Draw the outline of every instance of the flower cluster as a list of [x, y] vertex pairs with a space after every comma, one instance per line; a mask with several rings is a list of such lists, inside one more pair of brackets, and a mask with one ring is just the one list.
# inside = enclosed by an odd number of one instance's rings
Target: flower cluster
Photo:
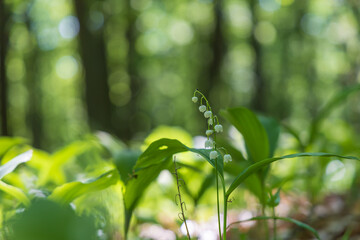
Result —
[[[210, 159], [214, 160], [218, 157], [219, 153], [217, 150], [216, 141], [216, 134], [219, 133], [223, 132], [223, 126], [220, 124], [217, 116], [213, 114], [211, 107], [208, 101], [204, 95], [199, 91], [195, 89], [194, 95], [191, 100], [195, 103], [199, 102], [199, 100], [198, 96], [200, 96], [200, 102], [199, 111], [204, 114], [204, 117], [209, 120], [207, 120], [207, 129], [205, 133], [207, 137], [207, 139], [205, 143], [205, 148], [211, 148], [212, 150], [210, 153]], [[230, 154], [225, 154], [223, 157], [225, 163], [232, 161], [232, 158]], [[212, 137], [213, 139], [209, 138]]]

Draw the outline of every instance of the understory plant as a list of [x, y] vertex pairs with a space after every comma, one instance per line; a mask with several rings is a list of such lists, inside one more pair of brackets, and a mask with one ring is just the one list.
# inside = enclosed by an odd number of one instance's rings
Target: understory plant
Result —
[[[315, 229], [306, 224], [291, 218], [277, 216], [275, 209], [280, 201], [280, 194], [286, 178], [274, 183], [270, 181], [274, 174], [270, 166], [277, 161], [297, 158], [326, 159], [347, 159], [359, 161], [358, 157], [322, 152], [306, 152], [306, 150], [313, 149], [312, 145], [318, 134], [320, 123], [329, 112], [350, 94], [360, 90], [358, 85], [337, 95], [312, 122], [309, 132], [309, 138], [305, 141], [290, 127], [279, 123], [275, 119], [257, 114], [244, 107], [227, 108], [216, 114], [205, 95], [196, 89], [191, 101], [199, 105], [198, 109], [206, 122], [203, 134], [207, 137], [202, 148], [195, 148], [186, 140], [192, 136], [180, 137], [182, 132], [172, 128], [165, 128], [156, 138], [150, 137], [144, 140], [143, 148], [128, 146], [106, 132], [98, 133], [89, 140], [77, 141], [51, 154], [31, 147], [22, 138], [0, 138], [0, 184], [2, 224], [5, 225], [6, 221], [21, 215], [13, 209], [26, 210], [23, 216], [37, 208], [38, 201], [56, 203], [55, 210], [66, 209], [72, 219], [79, 219], [74, 214], [80, 213], [82, 197], [88, 196], [92, 193], [109, 188], [117, 190], [121, 196], [121, 201], [115, 201], [123, 211], [121, 233], [126, 240], [132, 231], [131, 220], [136, 213], [137, 208], [146, 195], [146, 191], [163, 170], [174, 171], [174, 161], [175, 157], [175, 179], [177, 183], [176, 201], [181, 209], [181, 218], [186, 224], [184, 198], [179, 199], [182, 193], [191, 199], [195, 209], [200, 200], [208, 189], [215, 186], [216, 209], [218, 234], [221, 239], [225, 240], [229, 229], [239, 223], [246, 221], [273, 221], [273, 237], [277, 239], [276, 221], [287, 221], [309, 231], [319, 240], [319, 235]], [[262, 206], [261, 215], [237, 222], [228, 222], [227, 215], [233, 192], [239, 187], [246, 189], [254, 195]], [[281, 128], [294, 136], [298, 140], [299, 152], [282, 156], [274, 156], [276, 152]], [[223, 137], [224, 128], [220, 120], [220, 116], [226, 120], [242, 135], [245, 146], [241, 151], [233, 145], [240, 145]], [[75, 159], [83, 159], [98, 156], [99, 162], [92, 174], [88, 175], [86, 163], [75, 169], [66, 167]], [[179, 167], [187, 171], [193, 171], [199, 174], [200, 187], [194, 192], [181, 181], [191, 180], [180, 175]], [[176, 154], [187, 152], [194, 153], [206, 161], [191, 161], [191, 157], [185, 161]], [[270, 239], [268, 224], [263, 224], [265, 234], [264, 239]], [[31, 185], [23, 180], [22, 174], [31, 177]], [[86, 180], [79, 181], [81, 175], [87, 176]], [[74, 205], [76, 210], [68, 210]], [[180, 193], [180, 185], [184, 191]]]
[[[143, 168], [148, 165], [144, 162], [153, 163], [169, 162], [173, 154], [190, 151], [203, 157], [215, 170], [217, 208], [219, 235], [223, 240], [226, 240], [226, 232], [230, 225], [234, 224], [227, 225], [227, 213], [229, 200], [231, 195], [235, 189], [244, 183], [248, 184], [248, 189], [256, 195], [263, 206], [262, 216], [256, 217], [247, 221], [262, 220], [282, 220], [291, 222], [310, 231], [319, 239], [319, 235], [314, 229], [307, 225], [291, 218], [285, 218], [276, 216], [274, 209], [279, 202], [279, 196], [280, 188], [273, 196], [272, 189], [268, 188], [266, 182], [270, 172], [269, 166], [275, 161], [297, 158], [306, 158], [323, 159], [335, 157], [339, 159], [349, 159], [359, 161], [359, 158], [352, 156], [342, 156], [337, 154], [318, 152], [300, 152], [283, 156], [273, 157], [277, 144], [279, 126], [273, 121], [262, 116], [258, 117], [251, 111], [243, 107], [225, 109], [221, 113], [243, 136], [247, 152], [243, 153], [239, 150], [232, 148], [233, 156], [230, 156], [224, 148], [218, 146], [216, 134], [222, 132], [223, 128], [219, 123], [218, 118], [213, 112], [209, 103], [205, 96], [200, 91], [196, 90], [192, 99], [193, 102], [200, 103], [199, 109], [207, 120], [207, 129], [205, 133], [207, 137], [204, 148], [196, 149], [188, 147], [177, 140], [164, 138], [153, 142], [143, 153], [139, 159]], [[266, 206], [270, 206], [273, 210], [273, 216], [269, 217], [264, 215]], [[227, 177], [235, 176], [228, 187], [225, 183], [225, 173], [229, 173]], [[220, 201], [223, 200], [223, 225], [221, 226]], [[220, 179], [221, 184], [222, 200], [219, 196], [219, 188], [218, 179]], [[246, 181], [251, 178], [252, 182]], [[227, 145], [231, 148], [231, 143]], [[274, 234], [276, 238], [276, 232]]]

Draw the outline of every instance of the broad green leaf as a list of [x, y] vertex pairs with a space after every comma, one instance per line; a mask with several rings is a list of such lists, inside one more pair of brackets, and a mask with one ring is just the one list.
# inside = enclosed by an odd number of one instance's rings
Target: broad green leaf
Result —
[[[262, 188], [260, 179], [258, 175], [254, 174], [246, 179], [243, 183], [244, 184], [246, 189], [250, 191], [253, 195], [254, 194], [261, 202], [263, 197], [262, 192]], [[230, 174], [235, 177], [245, 169], [251, 165], [249, 161], [245, 161], [237, 162], [233, 161], [229, 163], [227, 163], [224, 167], [224, 171]], [[232, 154], [232, 152], [229, 153]]]
[[234, 162], [241, 163], [245, 163], [248, 165], [250, 164], [243, 155], [242, 152], [231, 144], [230, 141], [223, 139], [225, 138], [220, 137], [218, 138], [217, 139], [217, 145], [218, 145], [226, 149], [229, 154], [231, 154], [233, 161]]
[[135, 172], [131, 179], [127, 183], [124, 198], [126, 211], [125, 212], [125, 232], [127, 233], [132, 212], [141, 197], [152, 181], [154, 181], [161, 171], [170, 167], [172, 163], [172, 157], [174, 154], [188, 151], [198, 154], [204, 158], [215, 168], [215, 162], [217, 162], [217, 169], [220, 175], [220, 179], [224, 185], [223, 170], [223, 160], [220, 152], [216, 160], [211, 160], [209, 156], [211, 150], [205, 149], [195, 149], [189, 148], [177, 140], [173, 139], [166, 139], [164, 138], [153, 142], [140, 156], [134, 167]]
[[137, 160], [142, 153], [138, 150], [128, 149], [126, 145], [116, 138], [105, 132], [98, 132], [96, 135], [99, 140], [101, 145], [110, 153], [113, 160], [119, 172], [122, 182], [126, 185], [133, 173], [133, 170]]
[[141, 154], [141, 152], [139, 151], [127, 149], [121, 151], [117, 153], [113, 156], [114, 162], [120, 175], [122, 181], [126, 184], [132, 176], [133, 174], [134, 167], [135, 165], [137, 160]]
[[124, 195], [125, 213], [125, 235], [127, 235], [131, 219], [132, 213], [141, 197], [149, 185], [155, 180], [162, 170], [170, 167], [172, 162], [171, 159], [171, 155], [159, 163], [150, 165], [137, 171], [133, 176], [128, 182], [126, 186], [126, 190]]
[[38, 181], [38, 186], [42, 186], [51, 181], [59, 185], [66, 182], [65, 176], [62, 170], [63, 165], [77, 156], [83, 153], [87, 150], [92, 146], [90, 142], [83, 141], [79, 141], [71, 144], [61, 149], [53, 154], [50, 159], [52, 163], [47, 166], [48, 169], [41, 172]]
[[84, 182], [72, 182], [64, 184], [54, 189], [52, 193], [48, 198], [60, 203], [65, 204], [71, 203], [75, 199], [80, 196], [91, 192], [103, 190], [117, 182], [119, 178], [117, 170], [112, 170], [103, 174], [97, 178], [90, 179]]
[[205, 193], [215, 182], [215, 176], [214, 172], [211, 172], [210, 174], [206, 176], [206, 177], [202, 183], [200, 189], [199, 189], [197, 194], [194, 200], [195, 205], [197, 205], [201, 198]]
[[166, 138], [155, 141], [151, 144], [150, 145], [143, 153], [139, 158], [135, 166], [135, 169], [139, 170], [145, 168], [149, 167], [149, 166], [158, 164], [162, 162], [167, 158], [177, 153], [184, 152], [188, 150], [188, 148], [177, 140], [173, 139], [164, 139]]
[[150, 184], [151, 182], [155, 180], [161, 171], [170, 167], [172, 162], [171, 160], [171, 156], [168, 156], [163, 162], [149, 166], [146, 168], [136, 171], [135, 175], [131, 178], [126, 186], [126, 189], [124, 197], [125, 207], [130, 210], [134, 209], [136, 205], [140, 199], [142, 195]]
[[268, 158], [270, 149], [268, 137], [265, 129], [258, 119], [255, 114], [248, 109], [242, 107], [237, 108], [231, 108], [221, 111], [221, 115], [222, 115], [243, 135], [246, 145], [248, 153], [251, 159], [255, 162]]
[[258, 118], [261, 123], [264, 127], [267, 134], [269, 145], [269, 156], [267, 157], [273, 157], [275, 151], [277, 147], [279, 135], [280, 133], [280, 126], [278, 122], [278, 121], [273, 118], [267, 117], [261, 115], [257, 115]]
[[[246, 160], [243, 156], [241, 152], [226, 141], [221, 138], [218, 141], [219, 145], [225, 148], [232, 157], [234, 161], [227, 163], [224, 167], [224, 171], [234, 176], [236, 176], [240, 173], [245, 169], [251, 165], [251, 162]], [[244, 184], [247, 190], [248, 190], [253, 194], [260, 200], [258, 201], [262, 201], [262, 190], [261, 183], [260, 179], [258, 175], [252, 175], [244, 181]]]
[[315, 139], [316, 138], [318, 129], [321, 122], [324, 119], [331, 113], [331, 111], [341, 104], [342, 102], [346, 100], [349, 95], [355, 92], [360, 91], [360, 84], [358, 84], [344, 89], [337, 94], [324, 106], [313, 120], [310, 127], [310, 134], [308, 142], [308, 145], [312, 143]]
[[[139, 158], [134, 168], [136, 176], [130, 180], [127, 186], [125, 197], [125, 201], [127, 209], [133, 208], [136, 203], [149, 184], [156, 178], [160, 171], [168, 167], [171, 162], [171, 158], [174, 154], [182, 152], [188, 151], [196, 153], [200, 155], [204, 158], [215, 168], [215, 160], [211, 160], [209, 156], [211, 150], [205, 149], [195, 149], [189, 148], [184, 145], [177, 140], [171, 139], [161, 139], [152, 143]], [[220, 152], [217, 161], [218, 170], [223, 180], [223, 161]]]
[[31, 150], [21, 154], [4, 164], [5, 165], [0, 166], [0, 180], [6, 175], [12, 172], [19, 164], [24, 163], [30, 160], [32, 156], [33, 151]]
[[[202, 157], [208, 162], [215, 168], [216, 168], [216, 165], [217, 165], [217, 170], [220, 175], [220, 176], [223, 180], [224, 164], [223, 157], [219, 151], [218, 153], [218, 157], [214, 160], [215, 159], [210, 159], [210, 152], [213, 150], [209, 149], [200, 149], [188, 148], [188, 151], [199, 154]], [[217, 162], [217, 164], [216, 164], [215, 163]]]
[[4, 183], [6, 182], [0, 181], [0, 190], [3, 191], [8, 194], [12, 196], [17, 199], [25, 205], [28, 206], [30, 203], [30, 201], [23, 191], [20, 189], [11, 185]]
[[246, 179], [254, 173], [258, 171], [262, 168], [267, 166], [273, 162], [284, 159], [290, 159], [300, 157], [336, 157], [345, 159], [349, 159], [356, 160], [360, 161], [360, 159], [356, 157], [350, 156], [343, 156], [334, 154], [324, 153], [296, 153], [298, 154], [293, 154], [280, 157], [271, 158], [265, 159], [250, 166], [244, 170], [237, 176], [228, 189], [226, 193], [227, 198], [245, 179]]
[[145, 150], [152, 143], [163, 138], [176, 139], [185, 145], [191, 147], [193, 146], [193, 142], [192, 137], [188, 132], [179, 127], [164, 126], [160, 126], [156, 128], [150, 133], [150, 134], [144, 141], [144, 145], [142, 146], [142, 150]]
[[318, 233], [315, 229], [308, 225], [304, 223], [294, 219], [285, 217], [281, 217], [263, 216], [258, 216], [260, 217], [255, 217], [248, 219], [240, 221], [232, 222], [234, 223], [229, 224], [227, 228], [228, 228], [232, 225], [250, 221], [266, 220], [270, 220], [275, 219], [289, 222], [294, 224], [309, 231], [314, 234], [315, 237], [320, 240], [319, 234]]
[[106, 132], [98, 131], [95, 135], [101, 144], [102, 145], [112, 154], [114, 154], [121, 150], [126, 149], [126, 145], [121, 141], [115, 137], [110, 134]]
[[[189, 151], [198, 154], [204, 158], [215, 168], [215, 160], [210, 159], [209, 155], [212, 150], [208, 149], [198, 149], [190, 148], [186, 146], [177, 140], [175, 139], [169, 139], [163, 138], [152, 143], [139, 158], [134, 168], [136, 170], [138, 170], [149, 167], [149, 166], [161, 163], [165, 159], [177, 153]], [[222, 156], [219, 152], [217, 160], [218, 166], [218, 171], [221, 176], [223, 176], [223, 163]]]
[[4, 137], [0, 137], [0, 160], [8, 150], [14, 146], [22, 143], [26, 142], [26, 140], [22, 138]]
[[98, 227], [95, 227], [95, 219], [92, 217], [83, 215], [79, 216], [70, 206], [62, 206], [50, 200], [42, 198], [39, 198], [32, 202], [31, 205], [23, 211], [19, 211], [6, 221], [4, 221], [4, 229], [6, 229], [6, 239], [9, 240], [94, 240], [98, 239], [97, 234]]

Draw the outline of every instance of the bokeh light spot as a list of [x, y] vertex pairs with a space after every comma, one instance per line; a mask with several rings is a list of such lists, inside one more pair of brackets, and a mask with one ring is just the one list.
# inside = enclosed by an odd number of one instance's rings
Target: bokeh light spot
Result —
[[21, 59], [17, 58], [13, 58], [11, 59], [10, 59], [7, 65], [7, 69], [6, 73], [8, 78], [13, 81], [18, 81], [22, 79], [24, 77], [25, 73], [25, 65], [23, 61]]
[[277, 10], [281, 7], [281, 0], [259, 0], [261, 8], [265, 10], [265, 11], [272, 12], [276, 11]]
[[40, 48], [41, 49], [46, 51], [55, 49], [58, 45], [59, 41], [59, 36], [58, 32], [56, 28], [45, 28], [40, 31], [38, 35], [38, 44]]
[[333, 181], [338, 181], [344, 178], [346, 171], [344, 163], [338, 160], [334, 160], [329, 163], [328, 164], [326, 168], [326, 175], [329, 175], [332, 182]]
[[255, 29], [255, 36], [258, 42], [259, 42], [262, 44], [266, 45], [270, 44], [274, 42], [276, 38], [276, 30], [274, 26], [269, 22], [267, 22], [263, 21], [263, 22], [258, 23]]
[[77, 18], [73, 16], [67, 16], [62, 19], [59, 24], [58, 29], [61, 36], [66, 39], [71, 39], [75, 37], [76, 37], [79, 32], [80, 27], [79, 22]]
[[170, 37], [173, 42], [179, 45], [184, 45], [190, 42], [193, 38], [193, 31], [191, 26], [186, 22], [181, 20], [176, 20], [178, 21], [175, 21], [170, 25], [169, 32]]
[[120, 107], [125, 105], [130, 101], [131, 97], [131, 92], [128, 83], [124, 82], [117, 82], [119, 83], [112, 84], [110, 87], [110, 99], [113, 104]]
[[150, 7], [152, 3], [152, 0], [131, 0], [130, 3], [132, 8], [139, 11], [142, 11]]
[[63, 79], [70, 79], [75, 76], [75, 75], [78, 71], [78, 67], [79, 68], [77, 60], [72, 56], [64, 56], [59, 59], [56, 64], [56, 72], [59, 77]]

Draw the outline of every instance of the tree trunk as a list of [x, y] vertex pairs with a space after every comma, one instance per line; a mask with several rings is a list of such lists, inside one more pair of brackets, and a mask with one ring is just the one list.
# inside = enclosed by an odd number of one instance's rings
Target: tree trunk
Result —
[[[30, 130], [32, 137], [32, 145], [37, 148], [42, 148], [43, 130], [43, 122], [42, 99], [42, 82], [39, 76], [38, 66], [40, 54], [40, 50], [36, 44], [31, 51], [24, 56], [26, 70], [25, 85], [28, 91], [27, 103], [26, 120], [27, 126]], [[31, 25], [32, 21], [30, 16], [26, 15], [26, 25], [28, 30], [31, 37], [35, 37], [31, 30]], [[29, 7], [30, 8], [33, 3], [33, 0]]]
[[86, 101], [88, 117], [91, 128], [95, 130], [103, 130], [108, 131], [112, 129], [111, 112], [112, 107], [109, 96], [108, 76], [107, 67], [107, 63], [104, 39], [103, 28], [92, 32], [88, 27], [89, 19], [90, 5], [95, 1], [74, 0], [75, 9], [80, 23], [80, 36], [79, 34], [80, 52], [85, 72], [85, 101]]
[[213, 14], [214, 12], [214, 29], [210, 43], [211, 50], [212, 54], [212, 58], [209, 64], [205, 68], [205, 74], [202, 74], [202, 77], [200, 77], [201, 81], [198, 85], [200, 90], [205, 94], [209, 95], [211, 90], [218, 85], [221, 80], [221, 71], [224, 57], [225, 53], [225, 40], [223, 34], [223, 29], [222, 0], [215, 0], [214, 5]]
[[141, 80], [136, 70], [137, 57], [137, 53], [135, 48], [136, 32], [136, 28], [135, 23], [136, 19], [136, 15], [135, 11], [131, 8], [130, 4], [130, 0], [126, 0], [126, 17], [127, 22], [126, 37], [128, 45], [126, 61], [127, 66], [126, 69], [130, 79], [130, 85], [131, 97], [128, 103], [120, 110], [122, 111], [121, 122], [122, 124], [119, 135], [122, 139], [126, 140], [130, 140], [133, 136], [135, 132], [138, 128], [137, 123], [135, 117], [137, 110], [137, 102], [140, 90]]
[[5, 62], [8, 45], [8, 32], [6, 28], [6, 23], [7, 25], [9, 15], [7, 11], [6, 12], [6, 7], [4, 1], [0, 0], [0, 109], [1, 135], [5, 136], [9, 135], [8, 116], [7, 107], [8, 103], [7, 94], [7, 88], [6, 69]]
[[266, 86], [264, 77], [263, 73], [262, 54], [263, 53], [261, 45], [255, 38], [255, 28], [258, 22], [258, 18], [256, 10], [257, 1], [250, 0], [250, 8], [252, 13], [252, 17], [253, 27], [251, 36], [250, 41], [252, 47], [254, 51], [254, 70], [253, 68], [254, 76], [254, 93], [251, 104], [253, 109], [260, 112], [266, 112], [266, 106], [265, 102], [266, 96]]

